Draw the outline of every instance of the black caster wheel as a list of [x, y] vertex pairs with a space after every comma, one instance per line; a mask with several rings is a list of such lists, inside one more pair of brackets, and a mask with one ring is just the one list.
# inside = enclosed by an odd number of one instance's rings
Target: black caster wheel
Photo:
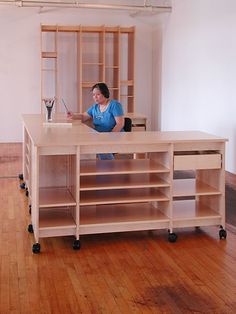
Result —
[[222, 229], [219, 230], [219, 238], [222, 239], [226, 239], [227, 235], [227, 234], [226, 230], [222, 228]]
[[177, 235], [174, 233], [169, 233], [168, 237], [168, 241], [172, 243], [176, 242], [177, 238]]
[[26, 187], [25, 195], [28, 197], [29, 196], [29, 192], [27, 188]]
[[80, 248], [80, 240], [75, 240], [73, 244], [73, 249], [75, 250], [79, 250]]
[[31, 205], [29, 205], [29, 213], [31, 216]]
[[23, 174], [19, 174], [18, 176], [19, 180], [23, 180]]
[[21, 189], [25, 189], [26, 187], [25, 183], [21, 183], [20, 186]]
[[34, 243], [36, 244], [33, 244], [32, 248], [32, 252], [35, 254], [41, 253], [40, 252], [40, 244], [38, 243]]
[[29, 233], [33, 233], [33, 226], [34, 225], [30, 224], [28, 226], [28, 231]]

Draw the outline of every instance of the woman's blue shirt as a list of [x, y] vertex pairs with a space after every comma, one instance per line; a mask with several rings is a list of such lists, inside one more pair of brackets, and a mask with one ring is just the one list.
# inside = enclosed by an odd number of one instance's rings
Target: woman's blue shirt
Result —
[[115, 117], [122, 116], [124, 115], [123, 109], [121, 104], [116, 100], [110, 100], [110, 102], [107, 107], [107, 109], [103, 112], [100, 111], [99, 106], [97, 103], [93, 104], [87, 111], [87, 112], [92, 118], [95, 129], [99, 132], [111, 132], [114, 127], [116, 124]]

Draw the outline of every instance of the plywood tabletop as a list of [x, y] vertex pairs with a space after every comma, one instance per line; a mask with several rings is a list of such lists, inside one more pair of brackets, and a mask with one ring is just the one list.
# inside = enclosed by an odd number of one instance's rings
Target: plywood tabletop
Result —
[[[53, 126], [45, 125], [45, 115], [37, 114], [23, 114], [23, 123], [35, 146], [47, 146], [94, 145], [129, 144], [147, 144], [189, 142], [225, 142], [227, 139], [199, 131], [166, 131], [162, 132], [158, 131], [128, 132], [122, 132], [118, 133], [116, 132], [98, 133], [98, 132], [77, 120], [67, 120], [66, 117], [61, 115], [54, 117]], [[70, 127], [65, 127], [65, 123], [71, 123]], [[54, 125], [58, 122], [58, 127]]]

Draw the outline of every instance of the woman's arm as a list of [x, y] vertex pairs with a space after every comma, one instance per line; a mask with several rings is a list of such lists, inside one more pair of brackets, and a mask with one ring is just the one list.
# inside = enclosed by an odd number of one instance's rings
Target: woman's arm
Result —
[[116, 116], [115, 118], [114, 116], [116, 123], [116, 124], [112, 130], [112, 132], [120, 132], [121, 130], [124, 126], [124, 116]]
[[87, 112], [81, 113], [77, 113], [67, 112], [67, 116], [69, 119], [78, 120], [82, 120], [80, 121], [85, 122], [90, 119], [91, 119], [91, 117]]

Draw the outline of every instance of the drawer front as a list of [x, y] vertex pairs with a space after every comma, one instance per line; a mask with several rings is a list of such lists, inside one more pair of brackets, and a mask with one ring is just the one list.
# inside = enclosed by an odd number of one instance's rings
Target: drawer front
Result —
[[145, 126], [139, 125], [141, 126], [136, 125], [134, 126], [132, 126], [132, 131], [136, 131], [134, 132], [141, 131], [145, 131]]
[[132, 123], [135, 125], [136, 124], [146, 125], [146, 118], [138, 117], [129, 117], [132, 119]]
[[220, 169], [221, 167], [221, 155], [219, 154], [205, 154], [201, 155], [184, 155], [174, 156], [174, 170], [188, 170], [207, 169]]

